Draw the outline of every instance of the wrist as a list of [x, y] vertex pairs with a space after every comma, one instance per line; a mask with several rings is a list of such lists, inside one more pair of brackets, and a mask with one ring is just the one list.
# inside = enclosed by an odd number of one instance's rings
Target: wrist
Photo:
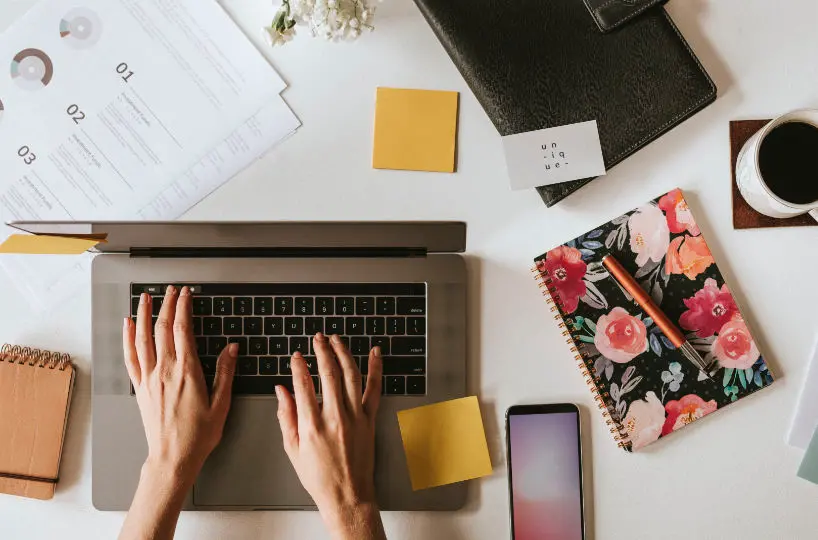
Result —
[[149, 456], [143, 465], [141, 473], [143, 479], [152, 483], [161, 485], [174, 490], [184, 490], [191, 489], [199, 470], [180, 462], [167, 459], [163, 459]]
[[328, 528], [332, 538], [336, 540], [379, 540], [385, 537], [377, 504], [373, 502], [353, 502], [349, 503], [319, 506], [319, 511]]

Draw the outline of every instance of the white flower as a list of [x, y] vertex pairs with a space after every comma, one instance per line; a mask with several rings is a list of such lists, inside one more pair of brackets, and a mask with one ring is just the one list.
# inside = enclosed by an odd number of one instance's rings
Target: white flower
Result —
[[352, 17], [349, 22], [349, 26], [354, 29], [355, 29], [359, 28], [360, 24], [358, 20], [359, 19]]
[[359, 37], [362, 29], [373, 30], [372, 20], [375, 14], [374, 0], [280, 0], [282, 4], [271, 26], [264, 30], [264, 40], [272, 46], [284, 43], [293, 37], [296, 25], [307, 27], [314, 36], [322, 37], [328, 40], [353, 40]]

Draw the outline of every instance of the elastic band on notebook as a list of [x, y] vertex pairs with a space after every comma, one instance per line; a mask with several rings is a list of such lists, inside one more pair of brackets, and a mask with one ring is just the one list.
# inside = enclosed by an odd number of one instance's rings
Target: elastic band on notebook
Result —
[[32, 481], [44, 483], [55, 484], [59, 482], [59, 477], [55, 478], [47, 478], [7, 473], [0, 472], [0, 478], [5, 478], [17, 480]]

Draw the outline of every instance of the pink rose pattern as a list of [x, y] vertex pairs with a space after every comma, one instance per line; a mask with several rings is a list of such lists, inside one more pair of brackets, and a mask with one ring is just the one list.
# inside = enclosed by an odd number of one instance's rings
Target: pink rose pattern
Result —
[[[536, 258], [538, 271], [548, 280], [551, 293], [576, 345], [584, 347], [585, 362], [608, 395], [609, 412], [620, 427], [628, 450], [637, 450], [773, 382], [773, 378], [732, 295], [716, 265], [681, 191], [677, 189]], [[626, 297], [600, 264], [606, 253], [614, 254], [661, 307], [687, 334], [688, 339], [708, 360], [717, 360], [721, 369], [713, 381], [699, 381], [699, 372], [685, 360], [647, 315]]]

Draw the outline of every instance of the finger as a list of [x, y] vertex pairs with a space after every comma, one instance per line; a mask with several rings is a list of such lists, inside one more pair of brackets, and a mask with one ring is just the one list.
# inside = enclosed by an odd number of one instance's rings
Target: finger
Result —
[[174, 286], [170, 285], [167, 288], [162, 306], [155, 326], [156, 358], [158, 367], [167, 366], [175, 361], [175, 350], [173, 334], [173, 326], [175, 315], [178, 294]]
[[374, 421], [379, 407], [382, 392], [383, 374], [383, 361], [380, 347], [375, 347], [370, 351], [368, 367], [367, 385], [363, 397], [363, 408], [370, 420]]
[[282, 434], [284, 447], [287, 454], [292, 461], [295, 457], [298, 449], [299, 442], [298, 429], [298, 421], [296, 404], [294, 399], [287, 389], [278, 384], [275, 388], [276, 395], [278, 399], [278, 407], [277, 416]]
[[307, 428], [316, 428], [319, 416], [319, 409], [314, 385], [306, 364], [306, 362], [300, 352], [296, 352], [291, 359], [291, 369], [293, 377], [293, 383], [299, 429], [299, 433], [303, 433]]
[[362, 410], [362, 379], [360, 371], [353, 358], [350, 352], [343, 342], [339, 339], [331, 339], [331, 345], [342, 371], [343, 377], [343, 387], [346, 405], [350, 411], [359, 412]]
[[[323, 396], [323, 411], [328, 414], [333, 415], [339, 415], [346, 408], [344, 395], [341, 382], [342, 374], [334, 355], [333, 349], [330, 345], [326, 337], [322, 333], [317, 333], [313, 340], [313, 344], [317, 360], [319, 375], [321, 379], [322, 392]], [[333, 336], [331, 340], [340, 340], [339, 336]]]
[[211, 409], [221, 422], [225, 421], [230, 408], [232, 395], [232, 386], [236, 367], [238, 352], [238, 344], [234, 343], [223, 349], [217, 361], [216, 374], [211, 399]]
[[136, 388], [141, 382], [141, 372], [135, 342], [135, 327], [130, 318], [126, 317], [123, 322], [123, 348], [125, 365], [132, 383]]
[[193, 368], [195, 372], [196, 365], [201, 372], [201, 366], [198, 360], [198, 356], [192, 326], [192, 297], [189, 289], [186, 285], [181, 291], [177, 301], [173, 327], [173, 334], [176, 358], [180, 364], [184, 364], [186, 368]]
[[156, 365], [156, 354], [153, 336], [152, 319], [152, 299], [149, 294], [143, 293], [140, 297], [140, 301], [137, 312], [136, 335], [136, 347], [142, 375], [144, 376], [153, 371]]

